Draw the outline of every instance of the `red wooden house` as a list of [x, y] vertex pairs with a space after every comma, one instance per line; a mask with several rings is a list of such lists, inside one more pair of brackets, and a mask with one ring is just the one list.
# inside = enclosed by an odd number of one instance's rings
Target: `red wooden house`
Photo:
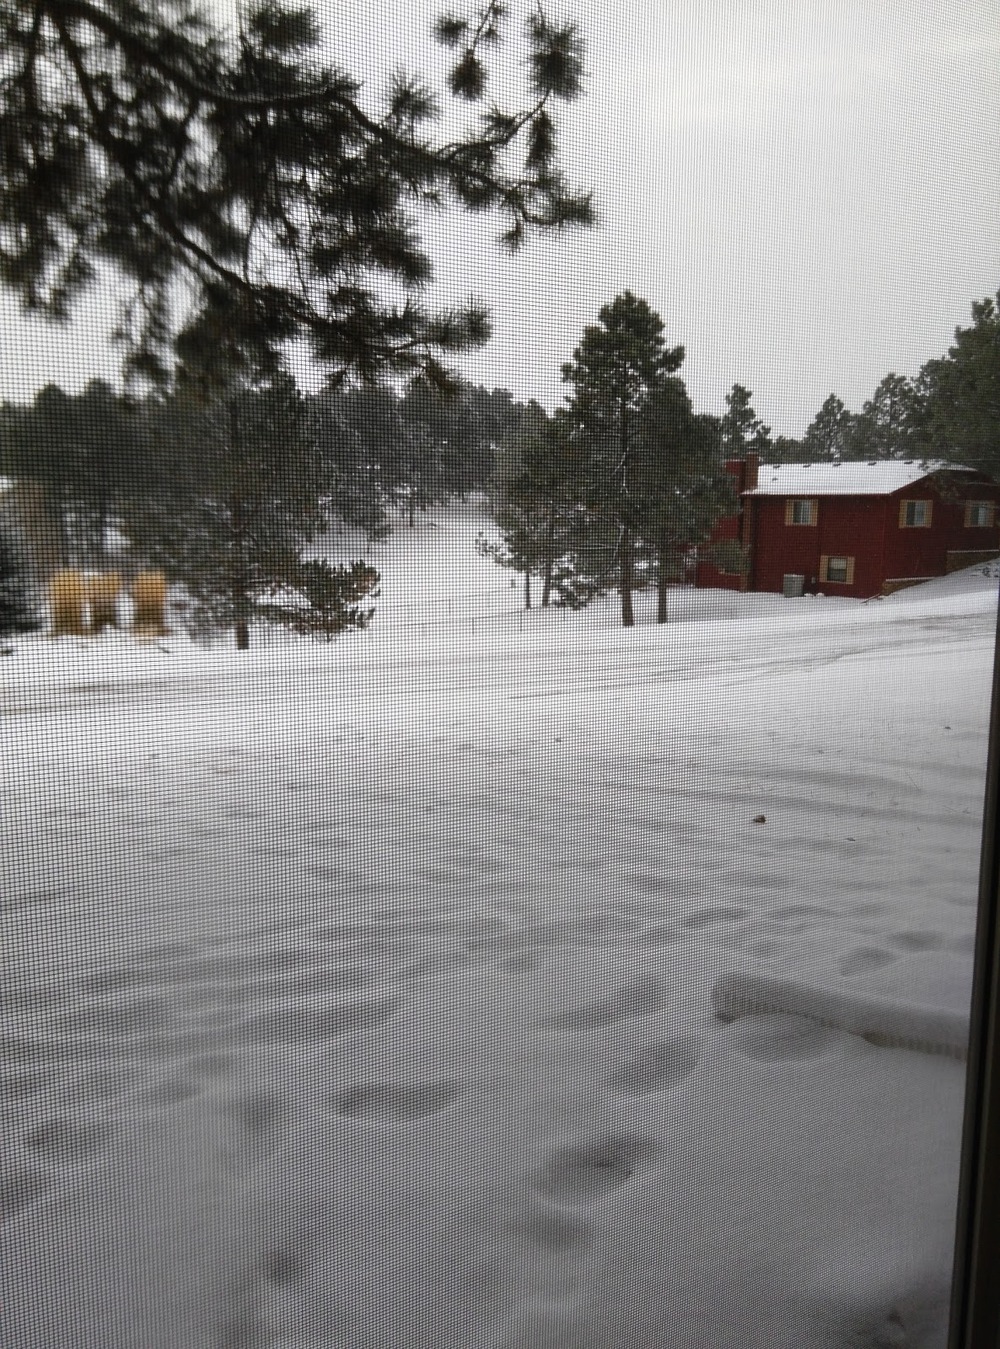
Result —
[[737, 539], [744, 544], [748, 565], [746, 575], [729, 574], [703, 563], [697, 567], [696, 584], [781, 593], [819, 592], [863, 598], [886, 593], [1000, 555], [1000, 486], [976, 472], [943, 464], [897, 461], [770, 465], [759, 466], [751, 455], [746, 461], [730, 461], [727, 466], [737, 481], [741, 505], [738, 514], [719, 523], [714, 539]]

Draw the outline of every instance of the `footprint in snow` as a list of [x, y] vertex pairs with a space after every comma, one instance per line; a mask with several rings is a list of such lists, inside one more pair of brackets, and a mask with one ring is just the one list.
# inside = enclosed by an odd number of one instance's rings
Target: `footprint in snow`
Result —
[[225, 1053], [208, 1051], [193, 1057], [190, 1061], [190, 1067], [193, 1075], [199, 1079], [210, 1080], [220, 1078], [229, 1072], [232, 1067], [232, 1059], [230, 1055]]
[[649, 1014], [659, 1010], [666, 1004], [667, 997], [661, 985], [651, 980], [628, 985], [618, 990], [610, 997], [579, 1007], [567, 1009], [549, 1018], [548, 1023], [559, 1028], [574, 1029], [587, 1029], [609, 1025], [621, 1020]]
[[540, 963], [540, 956], [530, 951], [516, 954], [502, 959], [499, 963], [502, 968], [515, 972], [527, 972], [536, 969]]
[[935, 950], [944, 948], [948, 939], [942, 934], [931, 931], [914, 930], [896, 933], [891, 936], [893, 943], [907, 951], [914, 951]]
[[147, 1032], [162, 1030], [168, 1023], [167, 1009], [162, 1000], [154, 996], [128, 998], [118, 1001], [107, 999], [87, 1003], [63, 1014], [61, 1021], [67, 1030], [85, 1034], [94, 1033], [105, 1035], [137, 1035]]
[[135, 965], [120, 967], [104, 967], [87, 971], [74, 981], [75, 991], [80, 995], [97, 997], [118, 992], [128, 992], [163, 977], [160, 969], [150, 970], [142, 966], [142, 954]]
[[290, 1284], [298, 1277], [300, 1270], [299, 1261], [294, 1252], [276, 1248], [266, 1252], [262, 1259], [261, 1264], [264, 1279], [269, 1283], [276, 1286], [284, 1286]]
[[669, 878], [658, 873], [640, 872], [628, 873], [626, 879], [631, 887], [641, 892], [656, 895], [662, 895], [669, 894], [671, 886]]
[[649, 1140], [627, 1136], [619, 1136], [584, 1144], [565, 1147], [554, 1152], [534, 1176], [533, 1185], [536, 1190], [550, 1198], [570, 1204], [585, 1203], [602, 1198], [628, 1181], [640, 1165], [656, 1153], [656, 1145]]
[[71, 1163], [82, 1160], [100, 1147], [104, 1141], [104, 1132], [98, 1124], [65, 1118], [54, 1118], [44, 1122], [26, 1136], [25, 1143], [34, 1152], [49, 1161]]
[[167, 1106], [180, 1103], [190, 1099], [197, 1094], [198, 1088], [196, 1083], [178, 1078], [174, 1078], [154, 1083], [142, 1089], [139, 1094], [139, 1098], [143, 1103], [155, 1106]]
[[724, 1032], [736, 1050], [751, 1059], [763, 1062], [775, 1062], [818, 1057], [840, 1038], [840, 1033], [806, 1018], [782, 1013], [742, 1016]]
[[814, 918], [826, 918], [830, 916], [828, 911], [818, 906], [806, 904], [792, 904], [771, 910], [766, 916], [771, 919], [788, 920], [802, 920]]
[[0, 1101], [7, 1102], [25, 1099], [45, 1089], [49, 1081], [49, 1077], [38, 1072], [24, 1071], [15, 1071], [0, 1078]]
[[364, 1031], [380, 1025], [393, 1015], [395, 1008], [394, 1000], [315, 1006], [280, 1003], [252, 1017], [246, 1025], [246, 1035], [252, 1040], [275, 1040], [289, 1042], [298, 1042], [321, 1039]]
[[590, 1237], [590, 1226], [574, 1216], [554, 1211], [542, 1211], [531, 1214], [513, 1225], [515, 1230], [535, 1244], [550, 1251], [561, 1251], [568, 1250], [586, 1243]]
[[9, 896], [0, 906], [0, 911], [11, 912], [20, 909], [38, 907], [57, 903], [61, 897], [61, 892], [54, 890], [52, 891], [23, 891]]
[[447, 1108], [461, 1095], [463, 1089], [460, 1083], [448, 1079], [417, 1084], [387, 1083], [358, 1084], [339, 1093], [333, 1099], [334, 1108], [340, 1113], [351, 1116], [388, 1119], [402, 1121], [419, 1119]]
[[855, 906], [849, 910], [850, 914], [860, 917], [868, 917], [875, 918], [886, 914], [890, 912], [890, 906], [884, 903], [876, 902], [866, 902], [866, 903]]
[[566, 934], [573, 937], [598, 938], [628, 933], [641, 925], [642, 919], [631, 915], [600, 910], [579, 915], [568, 921], [565, 926]]
[[751, 949], [752, 953], [764, 959], [772, 959], [785, 953], [788, 948], [784, 942], [769, 938], [765, 938], [752, 944]]
[[839, 969], [842, 976], [849, 977], [872, 972], [888, 965], [899, 959], [898, 954], [874, 947], [859, 947], [850, 952], [839, 961]]
[[626, 1094], [639, 1095], [663, 1090], [681, 1081], [693, 1071], [699, 1061], [701, 1044], [696, 1036], [688, 1036], [659, 1042], [646, 1046], [606, 1079], [606, 1084], [613, 1089]]
[[284, 1114], [284, 1109], [279, 1099], [274, 1095], [264, 1090], [241, 1095], [230, 1101], [226, 1107], [227, 1111], [237, 1122], [251, 1139], [262, 1141], [276, 1129]]

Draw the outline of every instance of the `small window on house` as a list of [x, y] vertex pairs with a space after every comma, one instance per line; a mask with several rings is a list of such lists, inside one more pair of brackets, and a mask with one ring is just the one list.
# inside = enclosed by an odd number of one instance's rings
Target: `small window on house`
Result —
[[964, 523], [966, 527], [981, 528], [991, 528], [994, 523], [994, 503], [989, 501], [970, 501], [966, 503]]
[[931, 523], [932, 505], [931, 500], [902, 500], [900, 506], [899, 526], [907, 528], [916, 527], [929, 527]]
[[796, 499], [788, 498], [786, 502], [785, 521], [786, 525], [815, 525], [817, 520], [817, 501], [813, 499]]
[[825, 555], [821, 558], [820, 573], [820, 580], [825, 583], [851, 585], [854, 580], [854, 557]]

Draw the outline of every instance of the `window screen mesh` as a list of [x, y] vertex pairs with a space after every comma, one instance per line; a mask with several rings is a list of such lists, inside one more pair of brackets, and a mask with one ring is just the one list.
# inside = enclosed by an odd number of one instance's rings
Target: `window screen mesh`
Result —
[[0, 870], [5, 958], [0, 1195], [6, 1252], [0, 1338], [19, 1349], [823, 1349], [946, 1341], [998, 572], [997, 458], [981, 414], [996, 396], [995, 211], [997, 88], [987, 12], [975, 3], [601, 5], [366, 3], [259, 6], [0, 0], [5, 31], [0, 450]]

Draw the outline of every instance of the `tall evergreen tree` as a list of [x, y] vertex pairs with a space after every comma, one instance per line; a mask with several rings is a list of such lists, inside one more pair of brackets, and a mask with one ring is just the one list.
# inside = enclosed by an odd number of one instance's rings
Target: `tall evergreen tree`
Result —
[[93, 380], [79, 394], [71, 395], [51, 383], [39, 391], [31, 405], [5, 408], [0, 461], [11, 476], [36, 486], [53, 525], [62, 566], [103, 567], [111, 561], [108, 551], [119, 495], [142, 472], [143, 450], [141, 423], [134, 410], [103, 381]]
[[831, 393], [824, 401], [820, 409], [808, 427], [802, 442], [804, 462], [840, 462], [845, 456], [849, 448], [854, 422], [853, 416], [839, 397]]
[[396, 494], [410, 528], [415, 526], [415, 513], [444, 500], [448, 495], [448, 465], [455, 432], [464, 420], [464, 405], [458, 392], [446, 399], [427, 383], [415, 382], [409, 385], [401, 396], [399, 405], [400, 435], [394, 447], [394, 473]]
[[[336, 375], [414, 374], [447, 384], [446, 360], [489, 336], [489, 316], [480, 304], [434, 312], [419, 297], [432, 272], [417, 222], [433, 207], [491, 213], [500, 220], [502, 246], [515, 250], [530, 233], [589, 223], [590, 198], [569, 188], [558, 166], [555, 110], [582, 90], [582, 47], [574, 24], [551, 21], [537, 3], [477, 0], [466, 13], [442, 17], [435, 34], [448, 53], [439, 91], [418, 76], [394, 75], [380, 101], [354, 75], [327, 60], [319, 11], [274, 0], [247, 0], [233, 28], [198, 0], [0, 0], [5, 75], [0, 85], [0, 279], [28, 309], [64, 320], [79, 295], [117, 273], [127, 300], [119, 324], [135, 371], [162, 380], [172, 365], [173, 314], [182, 296], [213, 322], [214, 338], [254, 352], [256, 365], [274, 372], [290, 339], [306, 342], [315, 360]], [[520, 56], [528, 93], [521, 103], [506, 96], [503, 74], [512, 45]], [[478, 113], [462, 134], [455, 131], [455, 110], [471, 107]]]
[[771, 450], [771, 431], [758, 416], [752, 405], [752, 392], [736, 382], [726, 397], [727, 410], [721, 419], [721, 442], [723, 457], [727, 459], [745, 459], [748, 453], [756, 453], [761, 461], [768, 461]]
[[397, 448], [405, 435], [400, 414], [400, 398], [392, 388], [365, 386], [329, 389], [313, 398], [317, 443], [327, 481], [327, 494], [331, 518], [375, 538], [390, 532], [389, 514], [398, 499]]
[[584, 487], [579, 446], [575, 444], [568, 419], [564, 415], [549, 416], [538, 404], [530, 404], [517, 431], [508, 436], [500, 448], [490, 492], [492, 515], [501, 535], [499, 542], [480, 538], [479, 552], [524, 575], [526, 609], [531, 607], [531, 577], [541, 580], [541, 604], [544, 609], [552, 602], [575, 609], [584, 606], [600, 589], [589, 554], [593, 540], [580, 494]]
[[451, 491], [463, 497], [471, 492], [482, 492], [488, 489], [495, 469], [499, 448], [506, 438], [516, 433], [527, 410], [527, 405], [517, 402], [508, 390], [499, 388], [489, 389], [482, 386], [465, 385], [462, 390], [463, 416], [454, 427], [450, 438], [447, 481]]
[[5, 409], [1, 469], [15, 479], [29, 481], [35, 485], [38, 504], [50, 523], [48, 542], [55, 562], [62, 566], [78, 565], [82, 560], [75, 556], [72, 535], [72, 498], [77, 479], [77, 468], [71, 397], [57, 386], [50, 383], [39, 391], [30, 405], [7, 405]]
[[387, 386], [337, 387], [313, 397], [320, 447], [331, 479], [330, 498], [336, 515], [373, 536], [388, 531], [393, 508], [400, 508], [412, 524], [417, 510], [433, 503], [488, 488], [497, 444], [517, 423], [523, 409], [505, 389], [489, 391], [462, 382], [455, 391], [446, 394], [424, 383], [399, 391]]
[[796, 463], [804, 462], [805, 452], [801, 440], [779, 434], [772, 440], [766, 455], [763, 461], [771, 464]]
[[634, 626], [633, 594], [637, 547], [636, 512], [640, 487], [638, 473], [640, 449], [648, 439], [650, 417], [654, 413], [656, 395], [684, 359], [684, 347], [666, 348], [663, 337], [663, 321], [645, 301], [626, 291], [600, 310], [598, 324], [587, 327], [571, 361], [563, 366], [563, 377], [572, 387], [566, 411], [586, 457], [586, 503], [597, 525], [602, 525], [613, 537], [608, 561], [617, 563], [623, 627]]
[[737, 504], [732, 480], [721, 457], [718, 419], [695, 414], [681, 379], [671, 378], [655, 393], [644, 421], [641, 441], [636, 459], [634, 533], [648, 546], [656, 563], [657, 623], [667, 622], [668, 585], [683, 575], [685, 552], [707, 541], [721, 517], [734, 512]]
[[972, 304], [972, 325], [955, 329], [955, 341], [945, 356], [925, 363], [917, 380], [918, 409], [915, 416], [918, 440], [928, 457], [937, 458], [977, 470], [1000, 482], [1000, 291], [995, 299], [990, 297]]
[[372, 613], [362, 605], [377, 583], [377, 575], [361, 562], [342, 568], [306, 556], [307, 546], [327, 524], [327, 476], [317, 447], [314, 421], [304, 399], [287, 376], [277, 376], [260, 384], [205, 388], [190, 386], [149, 409], [150, 441], [155, 470], [127, 507], [126, 524], [137, 550], [149, 564], [162, 568], [171, 580], [182, 584], [190, 603], [188, 619], [193, 630], [232, 629], [238, 650], [248, 649], [253, 621], [271, 621], [301, 633], [329, 637], [349, 627], [364, 627]]
[[906, 459], [913, 453], [918, 409], [918, 401], [913, 382], [905, 377], [890, 373], [880, 381], [871, 399], [865, 402], [860, 413], [854, 417], [844, 447], [843, 457], [847, 459], [872, 461], [890, 459]]

